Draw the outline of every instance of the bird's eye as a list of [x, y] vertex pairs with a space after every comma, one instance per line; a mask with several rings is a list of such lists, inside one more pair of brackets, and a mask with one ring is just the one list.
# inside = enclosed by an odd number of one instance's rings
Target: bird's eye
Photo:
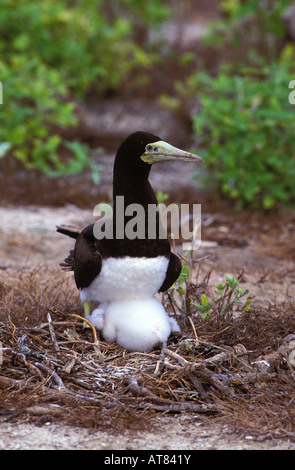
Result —
[[147, 145], [146, 149], [148, 150], [146, 151], [152, 151], [153, 150], [153, 146], [151, 145]]

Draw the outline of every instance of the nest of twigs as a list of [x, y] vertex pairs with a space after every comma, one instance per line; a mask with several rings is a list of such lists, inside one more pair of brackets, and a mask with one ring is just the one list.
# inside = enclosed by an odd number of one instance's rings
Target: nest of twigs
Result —
[[[242, 432], [275, 437], [295, 439], [295, 409], [293, 401], [295, 384], [295, 306], [290, 300], [278, 305], [270, 303], [263, 308], [252, 306], [250, 311], [223, 317], [217, 314], [203, 321], [192, 313], [190, 318], [180, 317], [181, 332], [170, 339], [163, 359], [159, 349], [149, 353], [132, 353], [101, 340], [99, 333], [89, 325], [85, 326], [78, 297], [71, 278], [67, 278], [58, 270], [40, 268], [30, 272], [25, 269], [2, 271], [0, 279], [0, 338], [2, 349], [0, 372], [0, 414], [4, 420], [30, 421], [40, 425], [50, 422], [121, 431], [129, 427], [146, 428], [148, 419], [151, 425], [160, 413], [197, 415], [229, 424]], [[192, 286], [191, 295], [197, 297], [209, 287], [207, 278]]]

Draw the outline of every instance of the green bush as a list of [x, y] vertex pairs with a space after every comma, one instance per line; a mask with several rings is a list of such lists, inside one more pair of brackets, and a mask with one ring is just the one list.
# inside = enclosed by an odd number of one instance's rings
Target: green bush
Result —
[[236, 208], [241, 208], [249, 206], [268, 209], [281, 205], [295, 205], [295, 118], [295, 107], [289, 101], [289, 83], [295, 79], [295, 60], [294, 45], [286, 43], [286, 30], [281, 17], [291, 0], [268, 0], [264, 2], [235, 0], [221, 0], [220, 5], [225, 17], [211, 25], [204, 41], [220, 53], [218, 59], [206, 71], [201, 59], [196, 56], [196, 64], [198, 71], [181, 81], [175, 82], [175, 94], [161, 97], [162, 103], [180, 117], [185, 113], [190, 113], [191, 103], [197, 101], [200, 105], [200, 112], [193, 117], [193, 128], [196, 139], [205, 159], [205, 164], [198, 176], [205, 187], [217, 188], [220, 193], [236, 201]]
[[168, 10], [159, 0], [152, 0], [148, 2], [141, 0], [114, 0], [110, 2], [103, 0], [78, 0], [74, 2], [67, 0], [56, 2], [49, 0], [2, 0], [0, 20], [0, 80], [3, 86], [3, 103], [0, 107], [0, 157], [10, 149], [10, 154], [17, 158], [28, 168], [37, 168], [49, 174], [74, 173], [90, 165], [89, 159], [81, 158], [81, 148], [78, 144], [66, 149], [72, 157], [68, 165], [60, 159], [60, 149], [65, 146], [59, 129], [77, 125], [77, 119], [74, 112], [73, 98], [83, 98], [90, 89], [100, 92], [119, 86], [126, 77], [137, 67], [146, 67], [156, 58], [146, 44], [139, 44], [136, 40], [137, 31], [152, 25], [156, 26], [167, 16]]
[[199, 143], [205, 147], [204, 156], [209, 173], [207, 182], [215, 183], [222, 193], [237, 201], [237, 206], [241, 208], [246, 206], [261, 207], [268, 209], [280, 204], [295, 205], [295, 130], [294, 107], [289, 102], [288, 97], [290, 92], [288, 88], [290, 80], [295, 77], [295, 69], [288, 65], [289, 61], [282, 61], [260, 69], [245, 69], [238, 74], [225, 68], [216, 79], [204, 73], [195, 77], [201, 108], [200, 113], [193, 118], [194, 127]]
[[28, 169], [37, 168], [42, 171], [49, 173], [54, 169], [61, 169], [63, 164], [59, 160], [58, 150], [62, 142], [62, 138], [55, 132], [51, 131], [52, 126], [66, 127], [77, 124], [74, 112], [74, 104], [62, 102], [62, 98], [67, 96], [67, 89], [60, 76], [59, 72], [44, 65], [37, 56], [27, 61], [26, 56], [18, 55], [13, 55], [7, 64], [4, 60], [0, 60], [0, 75], [3, 86], [3, 103], [0, 110], [0, 141], [9, 143], [6, 150], [10, 149], [13, 156], [20, 160]]
[[273, 60], [277, 58], [284, 44], [284, 40], [286, 36], [286, 27], [282, 19], [285, 11], [291, 5], [293, 0], [265, 0], [261, 1], [255, 0], [221, 0], [219, 6], [222, 13], [222, 17], [211, 25], [205, 39], [206, 42], [220, 49], [225, 47], [237, 50], [241, 52], [239, 59], [243, 61], [248, 50], [252, 49], [261, 54], [267, 60]]

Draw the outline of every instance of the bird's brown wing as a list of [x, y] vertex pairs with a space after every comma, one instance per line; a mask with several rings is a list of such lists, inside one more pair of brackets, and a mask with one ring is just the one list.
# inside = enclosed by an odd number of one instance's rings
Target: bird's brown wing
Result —
[[60, 265], [63, 270], [69, 271], [73, 270], [76, 284], [78, 288], [88, 287], [93, 280], [101, 271], [102, 261], [99, 251], [98, 243], [93, 234], [93, 223], [82, 230], [81, 228], [77, 227], [62, 225], [57, 227], [57, 231], [72, 238], [76, 239], [75, 247], [74, 248]]
[[102, 264], [102, 258], [98, 248], [99, 241], [93, 236], [93, 224], [84, 229], [77, 238], [74, 250], [74, 261], [73, 266], [76, 285], [80, 289], [89, 286], [94, 279], [94, 278], [98, 276], [101, 270]]
[[178, 278], [180, 274], [181, 270], [181, 262], [178, 256], [171, 252], [168, 266], [166, 274], [166, 277], [160, 289], [159, 288], [159, 292], [164, 292], [168, 290], [174, 283]]

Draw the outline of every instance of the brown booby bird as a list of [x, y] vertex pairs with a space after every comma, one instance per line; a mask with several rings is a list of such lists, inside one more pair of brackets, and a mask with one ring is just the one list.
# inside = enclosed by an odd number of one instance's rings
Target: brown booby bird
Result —
[[[157, 292], [163, 292], [169, 289], [177, 279], [181, 270], [180, 258], [171, 252], [169, 240], [161, 231], [158, 212], [156, 212], [156, 230], [151, 230], [149, 217], [149, 207], [157, 207], [157, 199], [149, 180], [152, 164], [165, 161], [203, 162], [202, 158], [196, 155], [179, 149], [167, 143], [157, 136], [146, 132], [134, 132], [120, 145], [115, 158], [113, 174], [113, 217], [101, 226], [99, 236], [97, 236], [94, 223], [79, 231], [73, 231], [62, 226], [57, 227], [57, 231], [76, 239], [74, 248], [62, 265], [64, 269], [73, 270], [75, 280], [86, 315], [90, 314], [91, 302], [100, 304], [88, 318], [101, 332], [107, 341], [116, 341], [121, 346], [130, 350], [145, 351], [153, 349], [158, 343], [165, 343], [173, 328], [171, 321], [163, 307], [154, 297]], [[136, 206], [142, 208], [144, 215], [136, 222], [141, 224], [140, 236], [132, 236], [129, 229]]]

